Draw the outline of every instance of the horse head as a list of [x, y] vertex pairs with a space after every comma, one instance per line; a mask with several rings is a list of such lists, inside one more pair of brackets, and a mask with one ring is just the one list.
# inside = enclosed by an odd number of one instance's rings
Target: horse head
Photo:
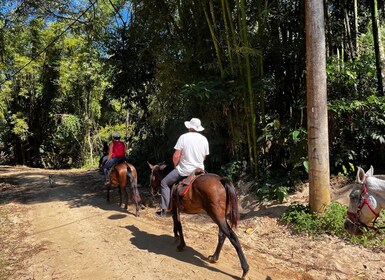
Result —
[[362, 168], [358, 167], [356, 182], [352, 186], [352, 190], [349, 196], [349, 205], [346, 218], [344, 223], [344, 227], [350, 234], [357, 235], [363, 235], [363, 228], [369, 228], [377, 231], [378, 229], [374, 226], [377, 218], [383, 208], [385, 208], [385, 175], [373, 175], [374, 171], [372, 165], [366, 173]]
[[153, 165], [148, 162], [147, 162], [151, 170], [150, 181], [150, 188], [152, 196], [154, 196], [159, 193], [160, 189], [160, 185], [161, 181], [168, 173], [167, 165], [164, 162]]

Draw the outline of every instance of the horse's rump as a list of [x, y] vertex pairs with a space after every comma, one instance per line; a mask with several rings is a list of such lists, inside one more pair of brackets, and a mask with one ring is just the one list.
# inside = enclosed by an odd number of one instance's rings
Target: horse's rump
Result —
[[141, 202], [141, 198], [138, 190], [137, 183], [137, 172], [135, 167], [131, 164], [126, 162], [121, 162], [123, 163], [118, 163], [114, 165], [111, 169], [110, 179], [111, 181], [111, 185], [114, 185], [119, 186], [122, 188], [126, 188], [131, 187], [132, 194], [132, 198], [135, 203], [139, 203]]
[[[183, 212], [194, 214], [195, 213], [207, 212], [211, 217], [214, 211], [221, 211], [223, 216], [228, 215], [231, 227], [236, 227], [239, 219], [238, 204], [235, 188], [230, 180], [221, 177], [213, 173], [206, 173], [196, 178], [187, 194], [183, 197], [179, 196], [177, 190], [173, 194], [173, 201], [180, 207]], [[212, 205], [216, 205], [216, 209], [212, 209]], [[215, 213], [216, 216], [218, 213]]]

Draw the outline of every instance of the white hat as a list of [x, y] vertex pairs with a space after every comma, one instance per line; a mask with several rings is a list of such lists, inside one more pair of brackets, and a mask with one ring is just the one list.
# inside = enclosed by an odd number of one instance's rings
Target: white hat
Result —
[[121, 137], [119, 132], [114, 132], [113, 134], [113, 138], [120, 138]]
[[201, 121], [197, 118], [193, 118], [189, 121], [186, 121], [184, 122], [185, 126], [189, 129], [191, 128], [195, 130], [196, 131], [203, 131], [204, 129], [201, 125]]

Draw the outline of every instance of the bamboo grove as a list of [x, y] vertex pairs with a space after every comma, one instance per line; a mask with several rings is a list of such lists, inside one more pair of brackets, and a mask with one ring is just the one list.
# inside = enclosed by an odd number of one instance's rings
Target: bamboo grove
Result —
[[[234, 177], [246, 172], [259, 180], [281, 180], [280, 186], [288, 186], [307, 176], [306, 113], [305, 16], [304, 1], [230, 0], [147, 0], [143, 1], [105, 0], [52, 1], [0, 0], [0, 162], [50, 168], [64, 168], [94, 166], [97, 162], [102, 142], [110, 140], [113, 131], [121, 131], [129, 147], [129, 156], [139, 170], [146, 170], [146, 161], [157, 162], [170, 160], [176, 138], [184, 132], [183, 121], [196, 117], [201, 119], [211, 147], [206, 169]], [[329, 125], [330, 163], [332, 173], [351, 173], [355, 165], [383, 165], [385, 144], [384, 99], [384, 63], [382, 22], [385, 14], [384, 1], [368, 1], [324, 0], [325, 16]]]

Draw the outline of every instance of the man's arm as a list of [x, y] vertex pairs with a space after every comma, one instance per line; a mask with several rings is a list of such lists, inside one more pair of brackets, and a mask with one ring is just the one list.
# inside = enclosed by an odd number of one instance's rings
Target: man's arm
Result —
[[113, 143], [111, 143], [109, 148], [109, 152], [107, 160], [110, 160], [112, 158], [113, 150]]
[[175, 150], [173, 156], [173, 161], [174, 167], [177, 166], [180, 160], [181, 155], [182, 151], [180, 150]]

